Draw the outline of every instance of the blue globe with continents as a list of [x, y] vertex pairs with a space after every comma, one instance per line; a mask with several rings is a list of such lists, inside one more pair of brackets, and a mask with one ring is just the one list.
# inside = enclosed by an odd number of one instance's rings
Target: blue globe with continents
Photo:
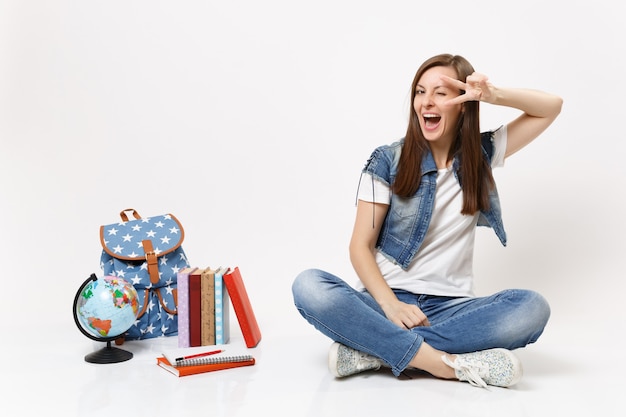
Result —
[[133, 353], [111, 346], [111, 341], [124, 334], [135, 322], [139, 308], [138, 294], [132, 284], [120, 277], [106, 276], [99, 278], [92, 274], [79, 288], [75, 297], [73, 309], [75, 323], [81, 332], [90, 339], [107, 343], [106, 347], [85, 356], [85, 361], [93, 363], [117, 363], [131, 358]]

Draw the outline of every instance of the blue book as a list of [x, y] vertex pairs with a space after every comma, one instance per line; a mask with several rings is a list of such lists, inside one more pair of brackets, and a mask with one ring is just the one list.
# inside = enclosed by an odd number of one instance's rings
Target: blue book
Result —
[[221, 267], [216, 270], [214, 277], [215, 283], [214, 294], [215, 292], [215, 345], [225, 344], [229, 342], [230, 336], [229, 309], [230, 311], [228, 292], [223, 281], [223, 275], [229, 271], [229, 268]]

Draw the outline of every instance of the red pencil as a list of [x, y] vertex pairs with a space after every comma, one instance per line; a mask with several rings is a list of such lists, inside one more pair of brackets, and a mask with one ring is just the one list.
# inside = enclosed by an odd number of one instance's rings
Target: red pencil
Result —
[[195, 354], [187, 356], [176, 358], [175, 361], [180, 361], [194, 358], [212, 355], [220, 353], [224, 351], [224, 350], [219, 349], [221, 350], [217, 350], [201, 353]]

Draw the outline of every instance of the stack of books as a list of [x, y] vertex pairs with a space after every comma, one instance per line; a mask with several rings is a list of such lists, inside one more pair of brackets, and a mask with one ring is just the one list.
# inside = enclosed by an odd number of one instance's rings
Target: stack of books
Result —
[[179, 271], [177, 275], [178, 347], [182, 348], [228, 344], [230, 340], [230, 305], [232, 304], [246, 344], [248, 348], [256, 347], [261, 339], [261, 332], [242, 278], [239, 267], [213, 269], [209, 267], [205, 268], [190, 267]]

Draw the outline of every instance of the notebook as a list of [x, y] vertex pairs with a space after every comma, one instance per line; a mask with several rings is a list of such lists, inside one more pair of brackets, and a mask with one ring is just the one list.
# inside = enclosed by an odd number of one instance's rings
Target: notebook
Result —
[[254, 365], [256, 359], [250, 355], [234, 355], [232, 356], [212, 356], [189, 359], [177, 362], [175, 367], [165, 356], [157, 357], [157, 365], [174, 375], [179, 377], [204, 373], [221, 370]]
[[232, 363], [245, 362], [249, 362], [254, 360], [253, 355], [244, 355], [218, 356], [210, 356], [193, 358], [180, 360], [173, 364], [176, 367], [196, 366], [203, 365], [211, 365]]

